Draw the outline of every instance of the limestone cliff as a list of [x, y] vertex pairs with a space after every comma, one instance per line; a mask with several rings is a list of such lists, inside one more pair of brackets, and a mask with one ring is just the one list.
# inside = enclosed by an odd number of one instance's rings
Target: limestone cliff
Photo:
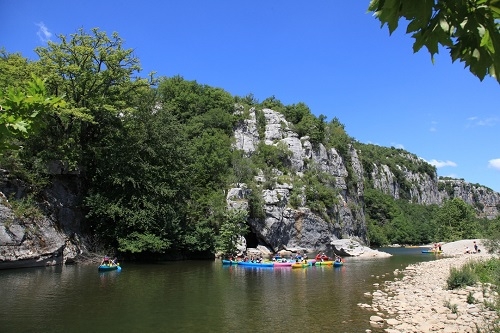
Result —
[[[431, 176], [425, 173], [417, 173], [410, 170], [403, 165], [396, 166], [404, 173], [404, 185], [397, 178], [388, 166], [383, 164], [374, 165], [370, 177], [375, 188], [398, 199], [402, 198], [402, 187], [404, 187], [405, 198], [414, 203], [426, 205], [433, 204], [441, 205], [446, 200], [454, 198], [459, 198], [468, 204], [474, 207], [478, 216], [492, 219], [500, 215], [500, 194], [484, 186], [477, 184], [472, 184], [461, 179], [443, 178], [438, 179], [437, 174]], [[425, 163], [408, 154], [406, 156], [409, 163]]]
[[[278, 145], [284, 143], [291, 153], [289, 158], [291, 175], [288, 179], [300, 179], [305, 171], [313, 167], [318, 171], [333, 177], [338, 194], [337, 203], [328, 209], [334, 212], [335, 221], [327, 221], [321, 216], [312, 212], [306, 205], [308, 199], [303, 187], [297, 187], [291, 183], [282, 183], [276, 182], [272, 189], [261, 188], [265, 206], [265, 217], [249, 219], [249, 224], [259, 243], [267, 246], [274, 251], [282, 249], [300, 248], [325, 250], [333, 240], [344, 238], [354, 238], [366, 242], [366, 228], [362, 204], [363, 182], [363, 169], [355, 149], [350, 149], [349, 154], [350, 161], [345, 161], [334, 148], [327, 149], [321, 143], [315, 149], [307, 137], [299, 138], [282, 114], [269, 109], [263, 109], [266, 122], [263, 142], [267, 145]], [[255, 152], [257, 145], [260, 141], [256, 122], [255, 109], [251, 109], [249, 115], [235, 130], [235, 148], [242, 150], [249, 156]], [[229, 190], [227, 198], [229, 205], [233, 207], [247, 207], [246, 201], [248, 190], [245, 183]], [[348, 190], [347, 181], [349, 174], [347, 170], [348, 163], [355, 174], [357, 192], [352, 193]], [[294, 193], [300, 197], [301, 205], [293, 209], [290, 204], [291, 197]], [[261, 183], [267, 181], [262, 173], [257, 180]], [[278, 170], [274, 170], [274, 175], [278, 180], [282, 174]]]
[[[32, 202], [25, 207], [15, 207], [9, 202], [8, 197], [21, 198], [27, 198], [24, 194], [24, 184], [11, 177], [7, 171], [2, 170], [0, 181], [0, 269], [56, 265], [73, 260], [81, 251], [76, 233], [80, 231], [80, 222], [82, 216], [78, 216], [78, 206], [75, 201], [75, 194], [59, 181], [55, 181], [52, 186], [45, 194], [45, 201], [36, 203]], [[23, 214], [18, 214], [19, 210]]]
[[[345, 159], [333, 148], [327, 149], [323, 144], [317, 144], [314, 148], [307, 136], [300, 138], [291, 125], [281, 113], [268, 109], [262, 109], [265, 119], [264, 137], [259, 135], [256, 113], [256, 109], [252, 108], [245, 119], [235, 129], [235, 148], [243, 151], [248, 157], [256, 152], [259, 142], [276, 146], [285, 144], [291, 154], [289, 158], [290, 169], [287, 183], [274, 182], [273, 188], [258, 188], [264, 200], [265, 217], [249, 219], [251, 230], [258, 243], [266, 246], [273, 251], [296, 248], [321, 250], [328, 248], [332, 241], [343, 238], [353, 238], [362, 242], [366, 241], [366, 224], [363, 208], [363, 196], [365, 183], [397, 199], [405, 199], [418, 204], [442, 204], [444, 200], [457, 197], [476, 207], [478, 215], [493, 218], [499, 215], [500, 194], [482, 186], [470, 184], [461, 180], [438, 179], [435, 169], [414, 155], [403, 151], [396, 150], [400, 164], [390, 166], [379, 161], [368, 165], [368, 170], [364, 169], [359, 156], [364, 152], [356, 150], [352, 144]], [[334, 186], [338, 191], [338, 201], [330, 209], [335, 212], [333, 221], [328, 221], [307, 207], [308, 200], [304, 187], [297, 187], [294, 183], [300, 183], [300, 178], [312, 167], [335, 178]], [[245, 184], [239, 184], [228, 191], [227, 200], [229, 206], [244, 208], [248, 206], [248, 190]], [[297, 208], [292, 207], [290, 200], [294, 194], [300, 196], [300, 203]], [[275, 169], [272, 177], [279, 180], [283, 174]], [[261, 173], [258, 178], [261, 185], [266, 181], [265, 176]]]

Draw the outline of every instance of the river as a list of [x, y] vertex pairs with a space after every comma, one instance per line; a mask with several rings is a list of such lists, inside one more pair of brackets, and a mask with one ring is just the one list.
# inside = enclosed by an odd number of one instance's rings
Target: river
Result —
[[220, 261], [201, 261], [167, 262], [155, 264], [141, 264], [123, 263], [121, 273], [116, 271], [99, 273], [96, 266], [81, 265], [61, 266], [0, 271], [0, 332], [125, 332], [274, 332], [363, 332], [370, 327], [369, 318], [372, 313], [359, 307], [357, 303], [371, 303], [363, 293], [374, 290], [374, 284], [393, 278], [393, 271], [397, 268], [401, 269], [412, 263], [434, 259], [434, 255], [422, 255], [419, 249], [388, 248], [382, 250], [392, 253], [393, 257], [370, 259], [347, 258], [344, 267], [313, 267], [301, 269], [281, 268], [252, 268], [233, 266], [223, 266]]

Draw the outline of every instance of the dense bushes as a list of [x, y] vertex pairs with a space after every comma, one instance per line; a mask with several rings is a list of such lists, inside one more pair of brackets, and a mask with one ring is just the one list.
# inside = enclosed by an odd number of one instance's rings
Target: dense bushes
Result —
[[450, 275], [447, 280], [447, 288], [450, 290], [473, 285], [477, 282], [478, 279], [475, 273], [471, 264], [465, 264], [462, 268], [458, 269], [459, 268], [450, 268]]
[[467, 286], [471, 286], [478, 282], [485, 283], [490, 283], [496, 285], [500, 285], [500, 259], [496, 258], [491, 258], [487, 260], [472, 261], [468, 262], [459, 268], [454, 268], [450, 269], [450, 274], [447, 280], [447, 286], [449, 290]]

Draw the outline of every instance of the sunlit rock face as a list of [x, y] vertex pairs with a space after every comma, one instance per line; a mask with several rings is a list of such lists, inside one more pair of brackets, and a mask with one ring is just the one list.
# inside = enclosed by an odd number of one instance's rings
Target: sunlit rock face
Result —
[[[397, 164], [399, 172], [397, 177], [386, 164], [381, 162], [372, 166], [368, 183], [358, 152], [351, 145], [346, 158], [342, 157], [334, 147], [328, 149], [321, 144], [312, 145], [308, 136], [300, 137], [293, 129], [293, 125], [286, 120], [283, 114], [269, 109], [257, 110], [251, 107], [246, 118], [236, 126], [234, 148], [241, 150], [249, 157], [256, 152], [259, 143], [289, 149], [289, 171], [287, 175], [274, 169], [271, 183], [261, 171], [255, 180], [259, 184], [267, 183], [268, 189], [262, 186], [258, 189], [264, 200], [265, 217], [249, 219], [248, 223], [260, 243], [275, 251], [283, 249], [307, 249], [314, 250], [333, 249], [332, 241], [349, 238], [365, 244], [367, 232], [364, 211], [364, 199], [365, 184], [369, 183], [376, 189], [397, 199], [405, 199], [413, 203], [425, 205], [435, 204], [440, 205], [447, 199], [458, 197], [475, 207], [479, 216], [493, 218], [499, 215], [500, 194], [480, 185], [473, 185], [462, 180], [439, 180], [436, 173], [415, 172]], [[305, 187], [295, 184], [311, 167], [332, 177], [337, 194], [336, 204], [327, 208], [335, 218], [328, 221], [312, 212], [307, 206], [307, 199]], [[248, 208], [248, 190], [246, 184], [237, 184], [228, 191], [227, 200], [229, 206], [244, 209]], [[265, 119], [265, 130], [259, 135], [256, 112], [262, 112]], [[402, 154], [403, 158], [413, 165], [419, 165], [426, 162], [410, 154]], [[296, 198], [293, 206], [289, 203], [292, 197]], [[348, 181], [352, 184], [348, 190]], [[236, 112], [243, 113], [241, 108]], [[274, 184], [269, 189], [269, 183]]]
[[[260, 242], [275, 251], [286, 249], [298, 250], [302, 249], [317, 250], [323, 250], [331, 248], [331, 241], [345, 237], [358, 239], [362, 242], [366, 241], [366, 229], [363, 211], [360, 207], [360, 202], [363, 190], [362, 178], [358, 177], [358, 192], [353, 195], [347, 193], [347, 186], [346, 179], [349, 175], [344, 160], [334, 148], [327, 149], [321, 144], [314, 148], [308, 137], [301, 137], [295, 132], [282, 114], [269, 109], [262, 110], [266, 121], [264, 136], [259, 139], [255, 109], [251, 108], [247, 118], [238, 125], [235, 130], [235, 148], [242, 150], [249, 156], [255, 152], [260, 141], [268, 145], [285, 147], [290, 151], [289, 164], [290, 171], [295, 177], [288, 177], [291, 182], [283, 181], [287, 176], [274, 169], [274, 176], [279, 179], [272, 188], [260, 188], [264, 203], [265, 218], [249, 218], [249, 225]], [[335, 221], [328, 221], [312, 212], [305, 204], [307, 200], [303, 187], [298, 187], [292, 183], [293, 179], [300, 179], [305, 171], [312, 166], [332, 177], [335, 187], [338, 191], [337, 203], [328, 209], [334, 212]], [[227, 197], [228, 205], [234, 208], [244, 208], [249, 206], [246, 200], [248, 192], [247, 184], [236, 184], [235, 188], [229, 189]], [[362, 176], [362, 167], [355, 150], [351, 149], [349, 153], [353, 170], [358, 176]], [[292, 194], [299, 198], [300, 204], [294, 208], [289, 205]], [[262, 172], [256, 178], [257, 183], [263, 184], [268, 180]]]

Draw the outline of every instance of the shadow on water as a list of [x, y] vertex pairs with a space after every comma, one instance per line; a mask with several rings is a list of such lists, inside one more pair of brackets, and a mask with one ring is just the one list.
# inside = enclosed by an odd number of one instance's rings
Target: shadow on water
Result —
[[421, 255], [420, 249], [404, 249], [389, 248], [380, 250], [392, 253], [393, 257], [364, 259], [347, 258], [344, 267], [323, 266], [297, 269], [287, 268], [266, 268], [223, 266], [220, 261], [167, 262], [158, 264], [123, 264], [123, 271], [98, 273], [97, 267], [78, 265], [4, 271], [0, 271], [0, 314], [1, 332], [106, 332], [110, 331], [131, 332], [293, 332], [307, 328], [308, 332], [362, 332], [369, 328], [369, 318], [373, 313], [359, 307], [357, 303], [370, 303], [371, 299], [363, 294], [374, 290], [374, 285], [394, 278], [393, 271], [419, 261], [434, 260], [435, 256]]

